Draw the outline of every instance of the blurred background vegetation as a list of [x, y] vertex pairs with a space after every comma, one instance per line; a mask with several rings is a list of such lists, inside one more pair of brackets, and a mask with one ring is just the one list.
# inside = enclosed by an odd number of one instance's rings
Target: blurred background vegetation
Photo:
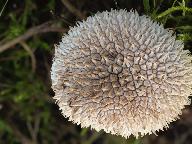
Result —
[[149, 15], [153, 19], [161, 23], [167, 28], [172, 29], [177, 35], [177, 39], [182, 39], [185, 44], [185, 49], [192, 51], [192, 1], [188, 0], [0, 0], [0, 144], [138, 144], [142, 143], [147, 144], [192, 144], [192, 110], [190, 106], [183, 110], [183, 114], [180, 119], [170, 125], [169, 129], [163, 132], [158, 132], [156, 137], [153, 133], [137, 140], [132, 137], [126, 140], [120, 136], [116, 136], [88, 129], [82, 129], [78, 126], [67, 121], [61, 114], [57, 106], [52, 98], [54, 94], [51, 88], [50, 73], [50, 69], [54, 52], [54, 45], [59, 42], [63, 34], [67, 32], [70, 27], [75, 25], [78, 20], [86, 19], [86, 17], [94, 14], [99, 11], [114, 9], [136, 9], [141, 14]]

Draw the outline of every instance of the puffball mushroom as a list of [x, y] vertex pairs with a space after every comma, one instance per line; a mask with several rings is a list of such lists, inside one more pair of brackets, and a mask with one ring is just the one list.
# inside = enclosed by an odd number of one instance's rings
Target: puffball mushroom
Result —
[[140, 135], [150, 134], [168, 127], [169, 123], [178, 119], [185, 105], [189, 105], [190, 101], [188, 97], [192, 91], [192, 69], [191, 58], [188, 50], [183, 50], [184, 46], [183, 41], [177, 40], [172, 31], [166, 29], [161, 25], [144, 15], [140, 17], [136, 11], [116, 10], [101, 12], [87, 18], [87, 20], [77, 23], [77, 26], [70, 28], [69, 32], [63, 36], [62, 41], [56, 47], [51, 71], [52, 87], [55, 93], [54, 97], [64, 116], [74, 123], [81, 124], [81, 127], [90, 127], [98, 131], [102, 129], [108, 133], [119, 135], [128, 138], [131, 134], [137, 137]]

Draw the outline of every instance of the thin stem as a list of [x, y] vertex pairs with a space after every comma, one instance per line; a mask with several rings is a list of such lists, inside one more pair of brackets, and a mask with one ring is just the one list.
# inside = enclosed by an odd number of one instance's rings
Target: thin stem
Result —
[[33, 52], [29, 46], [28, 44], [27, 46], [27, 43], [23, 41], [20, 42], [20, 43], [23, 48], [28, 52], [31, 58], [32, 68], [32, 72], [35, 72], [36, 66], [36, 60], [35, 56]]

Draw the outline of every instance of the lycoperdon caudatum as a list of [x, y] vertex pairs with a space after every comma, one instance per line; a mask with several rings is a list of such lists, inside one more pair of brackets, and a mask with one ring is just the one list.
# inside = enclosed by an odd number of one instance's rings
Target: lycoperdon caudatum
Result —
[[184, 46], [183, 41], [176, 40], [176, 36], [169, 29], [165, 29], [162, 24], [152, 21], [147, 15], [140, 16], [136, 11], [116, 10], [111, 10], [110, 12], [106, 11], [97, 13], [93, 16], [88, 17], [86, 20], [77, 23], [77, 25], [71, 28], [68, 33], [63, 36], [62, 40], [55, 48], [55, 53], [51, 71], [52, 87], [55, 93], [54, 99], [56, 99], [58, 105], [63, 115], [73, 122], [81, 125], [81, 127], [90, 127], [98, 131], [102, 129], [108, 133], [119, 135], [128, 138], [131, 134], [137, 137], [140, 135], [150, 134], [168, 127], [169, 123], [179, 118], [185, 105], [189, 105], [190, 101], [189, 97], [192, 91], [192, 68], [190, 52], [187, 50], [183, 50]]

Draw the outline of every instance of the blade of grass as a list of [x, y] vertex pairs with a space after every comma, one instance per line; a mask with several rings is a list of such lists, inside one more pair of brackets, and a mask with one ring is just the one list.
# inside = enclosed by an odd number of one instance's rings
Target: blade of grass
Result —
[[173, 5], [172, 3], [172, 7], [174, 7], [176, 2], [178, 1], [176, 0], [174, 0]]
[[0, 12], [0, 18], [8, 2], [8, 0], [6, 0], [5, 4], [3, 6], [1, 11]]
[[192, 8], [185, 7], [181, 6], [176, 6], [178, 7], [172, 7], [158, 15], [157, 17], [158, 19], [163, 17], [175, 11], [183, 10], [184, 11], [188, 12], [192, 12]]
[[149, 13], [150, 9], [149, 0], [143, 0], [143, 2], [145, 13]]
[[[185, 4], [185, 0], [182, 0], [182, 6], [185, 7], [186, 5]], [[184, 8], [182, 15], [185, 16], [185, 10]]]
[[177, 39], [181, 40], [185, 42], [188, 41], [192, 41], [192, 35], [188, 33], [182, 33], [184, 34], [179, 34], [177, 38]]
[[188, 25], [183, 25], [185, 26], [179, 26], [175, 28], [178, 29], [183, 30], [186, 31], [184, 30], [188, 31], [192, 31], [192, 26]]
[[[165, 25], [166, 21], [167, 23], [168, 15], [166, 15], [164, 19], [162, 21], [163, 25]], [[172, 7], [174, 7], [177, 1], [178, 0], [174, 0], [173, 5], [172, 3]]]
[[81, 136], [85, 136], [89, 129], [90, 128], [83, 128], [80, 133]]

